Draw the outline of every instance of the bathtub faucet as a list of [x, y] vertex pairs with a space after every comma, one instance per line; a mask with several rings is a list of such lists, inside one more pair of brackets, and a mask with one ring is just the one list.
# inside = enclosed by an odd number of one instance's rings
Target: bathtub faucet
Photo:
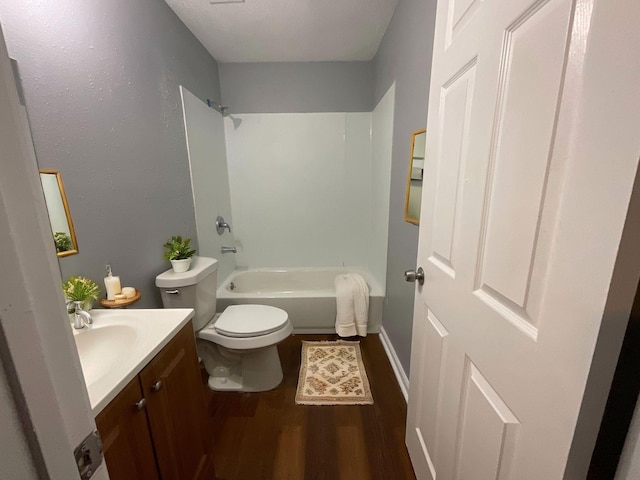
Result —
[[237, 253], [237, 249], [236, 247], [222, 246], [221, 248], [221, 252], [222, 254], [229, 253]]
[[216, 230], [219, 235], [222, 235], [225, 229], [227, 229], [230, 234], [231, 230], [230, 226], [225, 220], [222, 216], [218, 216], [215, 222]]

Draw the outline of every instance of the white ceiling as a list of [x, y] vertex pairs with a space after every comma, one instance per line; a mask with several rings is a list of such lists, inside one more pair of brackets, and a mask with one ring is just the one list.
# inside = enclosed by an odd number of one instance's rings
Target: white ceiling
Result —
[[165, 0], [180, 18], [214, 57], [221, 62], [271, 62], [371, 60], [375, 55], [398, 0], [246, 0], [240, 3], [210, 4], [210, 0]]

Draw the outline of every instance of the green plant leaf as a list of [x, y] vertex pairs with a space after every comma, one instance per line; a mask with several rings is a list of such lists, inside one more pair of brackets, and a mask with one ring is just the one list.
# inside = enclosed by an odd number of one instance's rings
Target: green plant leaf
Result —
[[78, 301], [97, 300], [100, 294], [100, 289], [96, 282], [88, 278], [80, 276], [73, 276], [63, 283], [62, 288], [67, 299], [74, 301]]
[[189, 259], [196, 253], [196, 250], [190, 247], [191, 238], [182, 239], [180, 235], [176, 236], [172, 236], [170, 240], [163, 245], [167, 250], [163, 256], [165, 259], [172, 260]]

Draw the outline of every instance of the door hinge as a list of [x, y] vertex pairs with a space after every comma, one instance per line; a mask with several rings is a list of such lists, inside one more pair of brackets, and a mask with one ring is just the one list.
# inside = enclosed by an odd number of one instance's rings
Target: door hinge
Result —
[[90, 479], [101, 464], [103, 459], [101, 438], [99, 433], [97, 430], [90, 433], [80, 444], [74, 451], [75, 458], [80, 476], [82, 480]]

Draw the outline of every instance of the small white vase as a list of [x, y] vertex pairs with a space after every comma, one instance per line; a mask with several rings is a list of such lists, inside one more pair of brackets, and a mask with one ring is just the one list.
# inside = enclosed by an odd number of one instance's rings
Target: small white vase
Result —
[[170, 260], [172, 265], [173, 271], [176, 273], [182, 273], [188, 271], [190, 267], [191, 262], [191, 258], [186, 258], [188, 259]]

